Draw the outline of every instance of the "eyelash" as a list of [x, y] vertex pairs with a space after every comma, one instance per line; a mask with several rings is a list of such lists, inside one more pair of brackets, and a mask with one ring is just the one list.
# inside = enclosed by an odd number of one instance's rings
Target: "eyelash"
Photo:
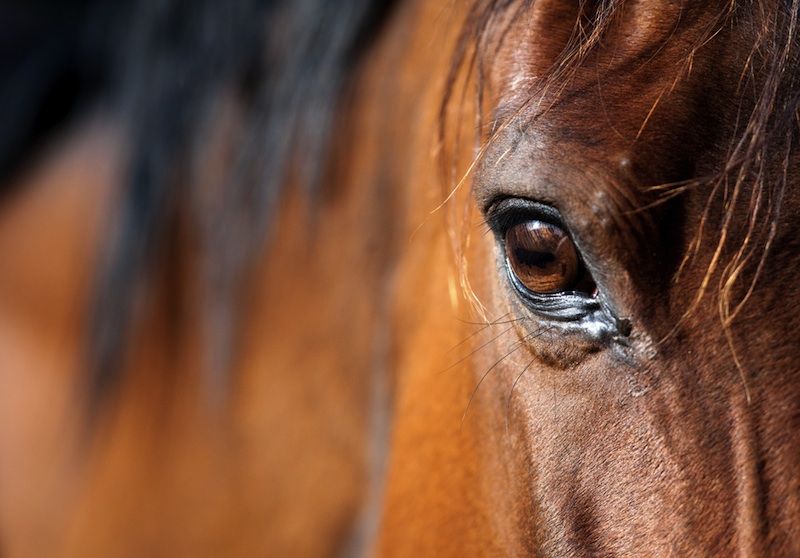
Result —
[[487, 224], [494, 233], [502, 237], [509, 228], [526, 220], [535, 219], [561, 227], [566, 230], [559, 212], [551, 206], [538, 202], [522, 198], [503, 197], [494, 200], [488, 204], [484, 212]]

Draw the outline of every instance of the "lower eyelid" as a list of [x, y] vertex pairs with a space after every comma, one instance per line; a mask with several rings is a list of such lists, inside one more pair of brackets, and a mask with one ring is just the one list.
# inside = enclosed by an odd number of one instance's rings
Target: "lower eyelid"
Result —
[[506, 266], [506, 274], [513, 289], [534, 314], [553, 319], [562, 320], [574, 320], [579, 319], [600, 308], [600, 303], [596, 298], [584, 296], [580, 294], [570, 293], [537, 294], [527, 290]]

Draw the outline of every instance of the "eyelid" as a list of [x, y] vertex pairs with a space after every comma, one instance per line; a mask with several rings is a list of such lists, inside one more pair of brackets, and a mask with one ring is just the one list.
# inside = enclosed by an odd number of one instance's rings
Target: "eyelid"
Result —
[[484, 211], [487, 223], [495, 233], [501, 236], [511, 227], [522, 222], [534, 219], [554, 225], [568, 231], [558, 210], [551, 206], [525, 198], [504, 197], [492, 201]]

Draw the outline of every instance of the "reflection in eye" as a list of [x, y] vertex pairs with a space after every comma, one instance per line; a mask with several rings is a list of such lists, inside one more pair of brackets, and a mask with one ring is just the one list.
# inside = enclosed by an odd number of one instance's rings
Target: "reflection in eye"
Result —
[[546, 222], [531, 219], [517, 224], [509, 228], [505, 234], [505, 253], [510, 270], [521, 284], [530, 291], [537, 294], [551, 294], [574, 290], [581, 274], [581, 263], [575, 246], [564, 230], [557, 226]]

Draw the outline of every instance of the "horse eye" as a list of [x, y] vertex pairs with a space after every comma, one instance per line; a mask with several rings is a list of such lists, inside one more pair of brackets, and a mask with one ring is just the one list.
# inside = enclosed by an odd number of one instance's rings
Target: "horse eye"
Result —
[[535, 294], [550, 294], [575, 290], [581, 275], [581, 264], [576, 247], [564, 230], [553, 224], [537, 220], [528, 220], [510, 227], [505, 234], [505, 251], [509, 268], [521, 285]]

